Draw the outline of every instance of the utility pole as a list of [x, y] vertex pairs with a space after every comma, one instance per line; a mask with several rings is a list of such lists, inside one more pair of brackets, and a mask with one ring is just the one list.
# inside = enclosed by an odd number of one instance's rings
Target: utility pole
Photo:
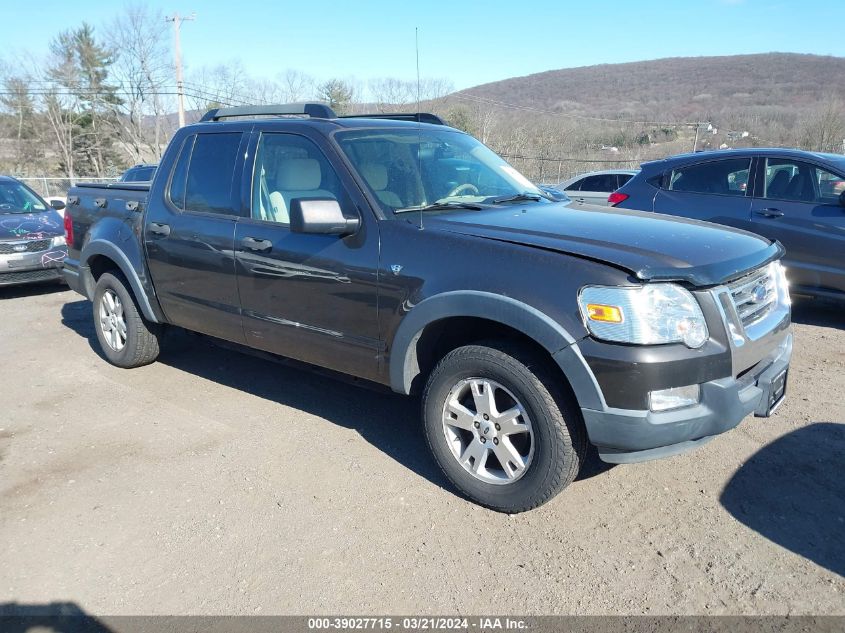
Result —
[[713, 130], [711, 122], [699, 122], [695, 124], [695, 133], [693, 146], [692, 151], [694, 154], [697, 150], [699, 136], [699, 133], [702, 127], [706, 124], [708, 131]]
[[180, 33], [181, 23], [184, 21], [191, 21], [195, 19], [195, 13], [183, 18], [177, 11], [173, 16], [165, 19], [174, 23], [174, 61], [176, 77], [179, 128], [183, 127], [185, 123], [184, 94], [184, 86], [182, 68], [182, 63]]

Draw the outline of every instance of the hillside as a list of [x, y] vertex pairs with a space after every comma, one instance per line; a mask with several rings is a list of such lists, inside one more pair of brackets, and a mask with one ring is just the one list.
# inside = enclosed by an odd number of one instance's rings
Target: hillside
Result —
[[572, 114], [614, 118], [679, 121], [704, 120], [756, 113], [781, 113], [788, 118], [815, 106], [824, 99], [833, 96], [845, 99], [845, 58], [789, 53], [761, 54], [714, 57], [671, 58], [620, 64], [611, 64], [555, 70], [484, 84], [459, 92], [455, 96], [475, 96], [510, 104]]

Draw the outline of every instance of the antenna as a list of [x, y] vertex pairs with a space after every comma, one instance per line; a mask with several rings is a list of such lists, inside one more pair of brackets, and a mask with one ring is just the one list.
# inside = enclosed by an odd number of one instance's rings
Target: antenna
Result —
[[[416, 63], [417, 95], [417, 104], [416, 111], [420, 113], [420, 100], [421, 92], [420, 87], [419, 52], [419, 46], [418, 27], [415, 27], [415, 41]], [[418, 155], [418, 173], [421, 177], [421, 149], [421, 121], [419, 117], [417, 117], [418, 131], [418, 147], [417, 151]], [[423, 231], [423, 213], [421, 208], [419, 212], [419, 229]]]
[[417, 91], [417, 106], [416, 111], [420, 113], [420, 102], [421, 98], [420, 77], [419, 54], [419, 48], [418, 27], [415, 27], [415, 37], [416, 59], [416, 69]]

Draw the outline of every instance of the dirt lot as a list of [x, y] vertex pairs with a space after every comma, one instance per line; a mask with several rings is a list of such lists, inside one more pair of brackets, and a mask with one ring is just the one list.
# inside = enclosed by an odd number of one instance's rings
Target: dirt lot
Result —
[[132, 372], [111, 367], [94, 352], [89, 303], [67, 290], [0, 290], [0, 356], [3, 360], [0, 446], [0, 603], [39, 604], [68, 601], [93, 614], [349, 614], [402, 613], [845, 614], [845, 403], [845, 318], [841, 309], [807, 302], [796, 305], [795, 350], [787, 402], [771, 420], [750, 419], [695, 453], [657, 462], [609, 468], [594, 459], [570, 489], [539, 510], [511, 517], [486, 511], [454, 495], [427, 453], [417, 420], [417, 403], [216, 348], [194, 337], [177, 337], [158, 363]]

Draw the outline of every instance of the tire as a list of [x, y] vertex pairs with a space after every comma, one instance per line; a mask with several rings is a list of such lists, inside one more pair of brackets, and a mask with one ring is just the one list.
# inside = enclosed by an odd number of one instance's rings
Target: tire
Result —
[[455, 349], [444, 357], [429, 376], [422, 400], [424, 430], [429, 447], [444, 474], [461, 493], [474, 502], [496, 511], [516, 513], [536, 508], [553, 498], [574, 480], [586, 456], [587, 442], [584, 424], [571, 392], [549, 368], [547, 361], [525, 346], [504, 341], [491, 341]]
[[[93, 300], [93, 315], [96, 334], [104, 356], [111, 364], [124, 368], [134, 368], [149, 364], [156, 360], [160, 351], [161, 326], [147, 321], [141, 314], [124, 276], [118, 271], [102, 273], [96, 285]], [[113, 306], [109, 312], [109, 304]]]

